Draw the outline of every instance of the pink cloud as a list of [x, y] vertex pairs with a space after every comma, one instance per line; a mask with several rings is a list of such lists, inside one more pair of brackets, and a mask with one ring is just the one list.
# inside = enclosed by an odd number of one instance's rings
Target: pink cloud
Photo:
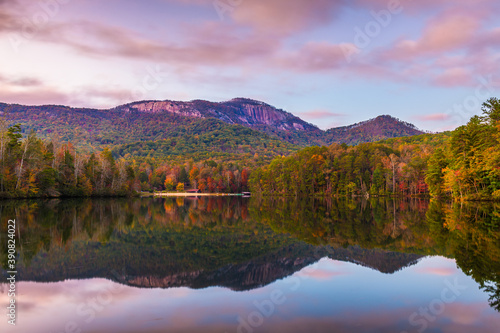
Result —
[[234, 21], [240, 24], [249, 25], [268, 34], [286, 34], [299, 31], [324, 24], [329, 23], [342, 6], [345, 1], [317, 0], [275, 0], [271, 1], [267, 0], [252, 0], [250, 1], [245, 1], [240, 5], [236, 7], [232, 15]]
[[317, 71], [337, 69], [346, 67], [348, 63], [347, 62], [346, 55], [342, 45], [339, 45], [326, 42], [308, 42], [296, 51], [292, 52], [287, 52], [277, 58], [277, 63], [284, 67], [297, 70], [313, 72]]
[[427, 115], [417, 116], [413, 117], [417, 120], [424, 121], [430, 121], [428, 122], [435, 121], [446, 121], [451, 119], [451, 116], [447, 114], [441, 113], [437, 113], [435, 114], [431, 114]]
[[21, 103], [27, 105], [57, 104], [66, 104], [69, 102], [70, 98], [68, 94], [59, 91], [48, 87], [43, 87], [39, 88], [20, 91], [14, 90], [2, 90], [1, 102], [10, 103]]
[[301, 113], [300, 115], [305, 118], [310, 119], [316, 119], [332, 117], [343, 117], [347, 116], [345, 114], [337, 113], [328, 110], [318, 109], [319, 110], [314, 110]]
[[230, 18], [236, 23], [240, 25], [248, 26], [269, 35], [287, 35], [291, 33], [298, 32], [329, 23], [343, 7], [350, 3], [345, 0], [337, 0], [333, 1], [329, 0], [260, 0], [222, 1], [218, 3], [213, 0], [163, 0], [169, 2], [179, 2], [198, 5], [211, 6], [221, 15], [223, 19]]
[[463, 86], [470, 84], [473, 80], [469, 71], [464, 68], [458, 67], [460, 68], [451, 68], [446, 70], [435, 78], [433, 81], [437, 85], [446, 87]]
[[[411, 10], [411, 12], [422, 11], [427, 11], [431, 8], [433, 9], [446, 8], [467, 7], [471, 7], [475, 8], [478, 6], [484, 6], [491, 3], [495, 3], [495, 0], [461, 0], [459, 3], [455, 0], [421, 0], [417, 1], [407, 0], [398, 0], [405, 11]], [[355, 0], [356, 6], [362, 6], [367, 7], [373, 9], [383, 9], [388, 7], [388, 4], [392, 1], [386, 0]]]
[[433, 19], [425, 29], [421, 37], [417, 40], [404, 40], [396, 44], [393, 50], [390, 52], [391, 58], [402, 59], [406, 59], [437, 54], [462, 48], [468, 44], [474, 37], [480, 25], [481, 17], [470, 15], [463, 13], [445, 13]]
[[181, 43], [171, 40], [159, 41], [146, 37], [126, 28], [106, 25], [93, 22], [81, 21], [71, 23], [55, 24], [41, 29], [38, 33], [37, 38], [46, 42], [61, 44], [72, 47], [80, 53], [88, 55], [130, 58], [144, 60], [150, 60], [179, 66], [183, 65], [200, 66], [233, 66], [245, 64], [250, 60], [264, 59], [277, 50], [281, 46], [275, 40], [264, 35], [252, 34], [243, 34], [236, 29], [230, 29], [222, 22], [208, 22], [197, 25], [191, 25], [183, 37]]

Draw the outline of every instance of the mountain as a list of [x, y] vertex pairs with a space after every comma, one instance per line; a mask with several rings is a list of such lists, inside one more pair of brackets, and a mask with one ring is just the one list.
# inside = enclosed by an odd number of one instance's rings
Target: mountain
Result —
[[[332, 143], [346, 143], [352, 145], [363, 142], [370, 142], [388, 138], [423, 134], [416, 127], [389, 116], [381, 116], [368, 121], [349, 126], [331, 129], [325, 132], [290, 113], [262, 102], [243, 98], [238, 98], [219, 103], [197, 100], [188, 102], [170, 101], [143, 101], [122, 105], [111, 109], [103, 110], [51, 105], [39, 106], [28, 106], [0, 103], [0, 111], [10, 122], [21, 123], [26, 130], [35, 130], [41, 137], [52, 137], [56, 131], [62, 139], [89, 145], [121, 145], [139, 142], [163, 140], [185, 135], [200, 135], [207, 132], [206, 126], [213, 124], [213, 119], [229, 126], [238, 126], [252, 129], [295, 145], [303, 146], [318, 145], [328, 145]], [[251, 135], [258, 135], [254, 131]]]
[[149, 101], [137, 102], [117, 107], [115, 110], [126, 112], [157, 113], [171, 113], [189, 117], [202, 118], [215, 118], [230, 124], [237, 124], [257, 129], [263, 130], [268, 126], [276, 130], [293, 131], [320, 131], [317, 127], [304, 121], [288, 112], [276, 108], [263, 102], [242, 98], [238, 98], [225, 102], [217, 103], [201, 100], [196, 100], [188, 102], [164, 101]]
[[412, 136], [423, 134], [425, 134], [412, 124], [400, 120], [388, 115], [383, 115], [373, 119], [348, 126], [335, 128], [327, 130], [325, 134], [327, 143], [345, 143], [349, 145], [356, 145], [360, 143], [377, 141], [390, 138]]

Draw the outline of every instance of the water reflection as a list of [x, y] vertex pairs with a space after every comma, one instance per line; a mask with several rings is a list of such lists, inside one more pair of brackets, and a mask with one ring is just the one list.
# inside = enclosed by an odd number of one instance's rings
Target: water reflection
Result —
[[[486, 332], [500, 323], [491, 310], [499, 309], [500, 235], [500, 207], [494, 204], [454, 205], [423, 200], [321, 201], [265, 200], [232, 198], [166, 199], [133, 199], [24, 201], [1, 201], [0, 206], [1, 219], [16, 217], [20, 234], [18, 278], [20, 286], [23, 293], [20, 310], [33, 324], [39, 314], [51, 315], [46, 302], [66, 303], [70, 305], [60, 316], [68, 321], [74, 316], [84, 332], [159, 332], [234, 331], [239, 327], [242, 332], [328, 331], [334, 326], [341, 331], [378, 331], [419, 329], [407, 319], [420, 306], [426, 307], [455, 278], [467, 288], [454, 304], [446, 304], [446, 314], [426, 324], [436, 330], [476, 326]], [[248, 322], [248, 315], [255, 312], [255, 303], [268, 301], [275, 290], [280, 290], [288, 302], [275, 304], [276, 312], [257, 327]], [[101, 312], [94, 309], [96, 319], [88, 323], [91, 310], [77, 306], [99, 296], [106, 305]], [[139, 304], [143, 318], [124, 316], [133, 311], [134, 304]], [[1, 266], [6, 268], [6, 246], [1, 246]], [[2, 224], [1, 239], [5, 245], [6, 226]], [[52, 331], [64, 331], [59, 321]], [[46, 286], [36, 282], [61, 282]], [[450, 258], [423, 258], [430, 255]], [[464, 313], [477, 315], [474, 320]]]
[[500, 205], [492, 203], [451, 204], [435, 201], [431, 202], [422, 199], [402, 200], [391, 200], [351, 201], [347, 200], [305, 201], [295, 201], [278, 199], [259, 202], [257, 208], [250, 208], [252, 214], [255, 218], [268, 224], [277, 232], [286, 232], [299, 239], [318, 245], [330, 245], [334, 247], [358, 245], [366, 249], [381, 249], [403, 253], [410, 253], [422, 255], [437, 255], [456, 259], [458, 266], [480, 284], [481, 288], [490, 294], [490, 305], [500, 311]]

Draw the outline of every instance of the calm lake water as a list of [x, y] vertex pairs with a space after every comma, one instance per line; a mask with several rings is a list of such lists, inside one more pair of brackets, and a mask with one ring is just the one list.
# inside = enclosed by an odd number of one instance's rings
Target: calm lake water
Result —
[[[319, 200], [259, 200], [255, 198], [204, 198], [195, 199], [148, 198], [136, 199], [22, 201], [0, 201], [2, 280], [0, 284], [0, 303], [4, 313], [0, 320], [0, 332], [112, 332], [217, 332], [221, 333], [286, 332], [499, 332], [500, 321], [500, 205], [456, 205], [419, 200], [373, 201]], [[14, 218], [17, 223], [16, 327], [7, 324], [8, 287], [7, 280], [7, 222]]]

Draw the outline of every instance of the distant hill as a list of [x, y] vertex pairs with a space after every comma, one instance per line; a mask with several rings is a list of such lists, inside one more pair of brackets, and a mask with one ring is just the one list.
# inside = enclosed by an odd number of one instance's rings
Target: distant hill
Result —
[[[0, 113], [12, 123], [21, 123], [26, 131], [33, 129], [42, 137], [52, 137], [56, 132], [62, 141], [69, 140], [77, 144], [90, 146], [135, 144], [141, 142], [164, 140], [187, 135], [202, 135], [211, 131], [212, 122], [204, 120], [214, 119], [218, 121], [219, 130], [228, 132], [222, 127], [233, 126], [230, 132], [239, 126], [249, 128], [298, 146], [327, 145], [334, 143], [345, 143], [351, 145], [396, 137], [417, 135], [423, 133], [413, 125], [389, 116], [381, 116], [371, 120], [349, 126], [330, 129], [326, 132], [285, 111], [262, 102], [241, 98], [237, 98], [226, 102], [217, 103], [200, 100], [186, 102], [168, 101], [141, 101], [123, 105], [106, 110], [79, 108], [52, 105], [38, 106], [28, 106], [0, 103]], [[237, 130], [252, 135], [258, 134]]]
[[383, 115], [367, 121], [348, 126], [330, 129], [326, 131], [325, 136], [326, 136], [325, 140], [329, 143], [345, 143], [349, 145], [355, 145], [366, 142], [373, 142], [390, 138], [403, 137], [424, 134], [424, 133], [413, 125], [388, 115]]

